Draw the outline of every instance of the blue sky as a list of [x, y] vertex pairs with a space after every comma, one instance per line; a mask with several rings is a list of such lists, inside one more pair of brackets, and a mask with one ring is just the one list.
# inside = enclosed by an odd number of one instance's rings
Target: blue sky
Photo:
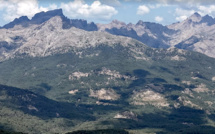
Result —
[[1, 26], [21, 16], [28, 16], [30, 19], [36, 12], [46, 11], [55, 9], [62, 8], [65, 16], [72, 19], [85, 19], [89, 21], [89, 22], [93, 21], [97, 23], [109, 23], [115, 19], [122, 21], [126, 23], [136, 23], [140, 20], [147, 22], [154, 22], [166, 25], [170, 24], [175, 22], [182, 21], [191, 15], [195, 12], [199, 13], [203, 16], [207, 14], [211, 16], [215, 17], [215, 0], [153, 0], [0, 0], [0, 26]]

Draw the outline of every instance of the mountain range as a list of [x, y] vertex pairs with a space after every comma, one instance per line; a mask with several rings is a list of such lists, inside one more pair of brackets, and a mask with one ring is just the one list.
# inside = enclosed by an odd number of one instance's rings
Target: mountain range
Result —
[[[213, 39], [213, 34], [214, 19], [208, 16], [202, 17], [196, 13], [186, 20], [169, 26], [163, 26], [159, 24], [139, 21], [137, 24], [127, 24], [115, 20], [109, 24], [102, 24], [88, 23], [84, 20], [70, 20], [64, 16], [61, 9], [51, 11], [38, 13], [31, 20], [26, 17], [21, 17], [6, 25], [0, 29], [0, 115], [0, 130], [21, 132], [26, 133], [66, 133], [81, 130], [116, 129], [124, 129], [130, 133], [215, 133], [215, 102], [214, 98], [215, 88], [215, 62], [212, 43]], [[206, 44], [210, 50], [204, 50], [205, 46], [199, 44]], [[199, 48], [203, 53], [196, 52]]]
[[198, 14], [199, 13], [194, 13], [194, 14], [185, 20], [184, 21], [173, 24], [166, 26], [161, 25], [156, 23], [144, 22], [140, 20], [137, 24], [130, 24], [132, 23], [127, 24], [120, 22], [116, 20], [113, 21], [109, 24], [98, 24], [98, 29], [101, 31], [105, 31], [115, 35], [120, 35], [134, 38], [138, 40], [151, 47], [158, 48], [164, 48], [175, 47], [181, 49], [189, 50], [199, 52], [207, 55], [211, 57], [215, 57], [214, 40], [214, 35], [215, 27], [214, 29], [215, 19], [207, 15], [203, 17]]
[[96, 24], [92, 22], [88, 24], [86, 20], [70, 19], [66, 18], [63, 14], [61, 9], [51, 11], [38, 13], [30, 20], [25, 16], [19, 17], [21, 18], [16, 19], [10, 23], [3, 26], [2, 28], [8, 29], [12, 28], [17, 25], [23, 25], [21, 26], [26, 27], [29, 25], [37, 24], [41, 24], [46, 21], [55, 16], [60, 16], [63, 21], [63, 29], [68, 29], [74, 27], [88, 31], [100, 31], [107, 32], [114, 35], [119, 35], [133, 38], [151, 47], [158, 48], [166, 48], [175, 47], [181, 49], [189, 50], [199, 52], [207, 55], [211, 57], [215, 57], [214, 53], [215, 49], [213, 42], [214, 42], [215, 19], [207, 15], [202, 17], [199, 13], [195, 13], [184, 21], [176, 23], [166, 26], [156, 23], [138, 21], [136, 25], [131, 23], [127, 24], [114, 19], [110, 24]]

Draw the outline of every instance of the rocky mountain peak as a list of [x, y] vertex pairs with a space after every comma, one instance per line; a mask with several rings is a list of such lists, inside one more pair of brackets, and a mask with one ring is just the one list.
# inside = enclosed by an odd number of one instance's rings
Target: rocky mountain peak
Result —
[[125, 24], [125, 23], [115, 19], [115, 21], [114, 19], [111, 23], [121, 24]]
[[115, 21], [114, 19], [111, 23], [113, 24], [120, 25], [127, 25], [125, 23], [115, 19]]
[[43, 24], [42, 25], [46, 27], [51, 31], [53, 31], [57, 29], [60, 30], [62, 29], [63, 21], [62, 23], [62, 18], [60, 16], [57, 16], [53, 17], [49, 20], [47, 21]]
[[207, 15], [203, 17], [202, 18], [201, 23], [206, 23], [210, 26], [214, 24], [215, 24], [215, 19], [208, 15]]
[[97, 25], [93, 22], [89, 23], [85, 20], [81, 19], [73, 19], [71, 20], [70, 21], [70, 26], [73, 27], [74, 27], [88, 31], [97, 31], [98, 30]]
[[59, 16], [61, 18], [63, 25], [63, 29], [68, 29], [72, 27], [74, 27], [88, 31], [97, 31], [98, 29], [96, 24], [92, 22], [88, 24], [89, 23], [85, 20], [73, 19], [71, 20], [64, 16], [62, 9], [55, 9], [57, 10], [53, 10], [45, 12], [44, 11], [36, 14], [35, 14], [30, 21], [27, 17], [28, 16], [23, 16], [19, 18], [14, 20], [13, 22], [9, 23], [2, 27], [3, 28], [7, 29], [12, 28], [16, 25], [22, 25], [23, 27], [27, 27], [32, 24], [36, 24], [39, 25], [57, 16]]
[[136, 25], [143, 25], [145, 23], [141, 20], [139, 20]]
[[201, 15], [198, 13], [196, 12], [187, 19], [190, 20], [193, 22], [200, 22], [202, 19]]
[[201, 23], [202, 19], [202, 17], [199, 13], [195, 12], [194, 14], [189, 17], [185, 20], [181, 22], [172, 24], [168, 26], [169, 29], [180, 30], [188, 30], [193, 27], [196, 26]]
[[106, 29], [112, 29], [113, 28], [120, 29], [124, 27], [127, 27], [126, 23], [116, 20], [113, 20], [111, 23], [107, 24], [97, 24], [98, 30], [101, 31], [106, 31]]
[[13, 19], [15, 20], [3, 26], [3, 28], [7, 29], [12, 28], [16, 25], [23, 25], [21, 26], [26, 27], [30, 25], [31, 24], [41, 24], [56, 16], [59, 16], [65, 20], [66, 20], [66, 18], [63, 14], [63, 13], [62, 9], [55, 9], [57, 10], [53, 10], [45, 12], [44, 11], [36, 14], [33, 16], [31, 20], [26, 16], [22, 16], [19, 18]]
[[6, 29], [12, 28], [16, 25], [22, 25], [24, 27], [28, 25], [26, 24], [30, 21], [27, 16], [22, 16], [19, 18], [13, 19], [15, 20], [3, 26], [3, 28], [7, 28]]
[[17, 19], [17, 18], [13, 21], [20, 22], [25, 21], [29, 21], [28, 17], [26, 16], [21, 16], [21, 17]]
[[32, 19], [33, 20], [31, 20], [33, 24], [40, 24], [50, 19], [51, 18], [56, 16], [65, 17], [63, 14], [63, 13], [62, 9], [58, 9], [49, 11], [45, 12], [41, 12], [36, 14], [35, 15]]

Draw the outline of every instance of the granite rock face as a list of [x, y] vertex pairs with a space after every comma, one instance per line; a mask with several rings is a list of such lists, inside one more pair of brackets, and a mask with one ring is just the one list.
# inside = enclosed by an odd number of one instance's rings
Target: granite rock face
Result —
[[166, 26], [161, 25], [161, 24], [139, 21], [135, 24], [130, 23], [128, 24], [114, 19], [111, 23], [107, 24], [96, 24], [93, 22], [89, 23], [85, 20], [79, 19], [70, 19], [64, 16], [62, 9], [58, 9], [50, 11], [37, 13], [31, 20], [25, 16], [18, 18], [2, 27], [0, 29], [15, 29], [13, 28], [20, 25], [24, 28], [28, 28], [37, 25], [41, 25], [46, 22], [55, 17], [60, 16], [62, 25], [61, 24], [62, 29], [69, 29], [73, 27], [87, 31], [98, 31], [104, 33], [104, 32], [109, 33], [113, 35], [121, 36], [130, 37], [139, 41], [151, 47], [156, 48], [167, 48], [174, 47], [187, 50], [199, 52], [211, 57], [215, 57], [215, 48], [214, 44], [215, 38], [215, 19], [208, 15], [202, 17], [199, 13], [195, 13], [185, 20], [181, 22], [176, 23]]
[[8, 29], [12, 28], [17, 25], [20, 25], [24, 27], [28, 27], [30, 25], [39, 25], [49, 20], [54, 17], [58, 16], [61, 17], [61, 18], [63, 22], [63, 26], [61, 26], [65, 29], [68, 29], [72, 27], [74, 27], [88, 31], [96, 31], [97, 29], [97, 28], [96, 24], [92, 22], [90, 23], [89, 24], [86, 20], [72, 19], [68, 19], [68, 18], [64, 16], [62, 9], [55, 9], [57, 10], [53, 10], [45, 12], [41, 12], [36, 14], [30, 20], [27, 16], [23, 16], [19, 18], [17, 18], [13, 21], [3, 26], [2, 28]]
[[125, 36], [127, 37], [131, 37], [138, 40], [151, 47], [156, 48], [163, 48], [176, 47], [182, 49], [188, 50], [195, 51], [205, 54], [211, 57], [215, 57], [215, 52], [214, 39], [215, 25], [214, 27], [215, 21], [215, 19], [208, 15], [202, 17], [199, 13], [195, 13], [185, 20], [181, 22], [176, 23], [166, 26], [161, 25], [156, 23], [145, 22], [141, 21], [141, 20], [136, 23], [138, 24], [130, 24], [132, 23], [126, 24], [125, 23], [115, 20], [113, 21], [109, 24], [98, 24], [98, 27], [99, 31], [105, 31], [112, 34], [117, 35]]

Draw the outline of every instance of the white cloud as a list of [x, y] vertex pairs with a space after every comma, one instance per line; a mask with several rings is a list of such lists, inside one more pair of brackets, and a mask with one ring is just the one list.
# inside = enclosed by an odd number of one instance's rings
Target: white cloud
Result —
[[1, 10], [7, 6], [7, 1], [3, 0], [0, 0], [0, 10]]
[[[64, 10], [65, 15], [72, 18], [83, 18], [87, 19], [89, 18], [93, 19], [108, 20], [114, 15], [118, 13], [118, 12], [114, 7], [103, 4], [102, 5], [100, 1], [95, 1], [90, 5], [86, 4], [83, 0], [74, 0], [73, 2], [63, 3], [62, 2], [60, 7]], [[38, 0], [0, 0], [0, 10], [4, 10], [5, 14], [3, 16], [5, 21], [11, 21], [21, 16], [27, 16], [30, 18], [34, 16], [37, 12], [52, 10], [58, 8], [57, 4], [52, 4], [47, 7], [45, 7], [39, 6]], [[111, 0], [115, 5], [120, 4], [118, 0]], [[105, 3], [109, 2], [107, 0], [101, 0]]]
[[[171, 4], [176, 5], [174, 4], [189, 5], [197, 5], [195, 4], [204, 5], [210, 5], [214, 3], [214, 0], [188, 0], [190, 1], [186, 0], [132, 0], [138, 2], [142, 2], [146, 4], [154, 3], [159, 4], [157, 3], [161, 4], [159, 3], [164, 4]], [[132, 1], [130, 0], [123, 0], [126, 1]]]
[[107, 20], [111, 19], [112, 16], [117, 14], [118, 12], [114, 7], [102, 4], [101, 3], [100, 1], [95, 1], [90, 5], [86, 4], [83, 0], [75, 0], [75, 1], [67, 3], [61, 3], [61, 7], [64, 11], [64, 14], [69, 17], [74, 18], [90, 18], [103, 20]]
[[51, 4], [49, 7], [50, 10], [53, 10], [58, 8], [56, 4]]
[[[33, 17], [33, 15], [37, 13], [42, 11], [46, 11], [49, 10], [49, 6], [48, 8], [43, 7], [39, 7], [38, 2], [37, 0], [0, 0], [0, 8], [3, 10], [5, 10], [5, 14], [2, 16], [4, 17], [3, 19], [7, 21], [12, 21], [12, 20], [21, 16], [28, 16], [29, 18]], [[53, 5], [52, 6], [53, 8]]]
[[120, 6], [121, 4], [119, 0], [100, 0], [101, 3], [111, 6]]
[[210, 15], [214, 17], [215, 17], [215, 5], [195, 5], [197, 6], [193, 6], [189, 8], [176, 8], [175, 12], [176, 20], [178, 21], [182, 21], [186, 19], [190, 16], [196, 12], [198, 12], [201, 16]]
[[187, 16], [178, 16], [180, 17], [176, 17], [177, 22], [178, 21], [182, 21], [188, 18]]
[[159, 8], [160, 6], [160, 4], [154, 5], [151, 4], [147, 6], [152, 9]]
[[215, 5], [206, 6], [202, 6], [202, 5], [198, 7], [199, 12], [200, 10], [201, 15], [206, 15], [207, 14], [214, 15], [215, 13]]
[[146, 14], [150, 12], [150, 10], [147, 6], [143, 5], [142, 5], [138, 7], [137, 12], [138, 15], [142, 15]]
[[195, 10], [190, 9], [192, 10], [187, 9], [177, 8], [176, 7], [175, 13], [177, 22], [178, 21], [182, 21], [186, 19], [190, 16], [195, 13]]
[[175, 13], [177, 14], [175, 15], [183, 16], [181, 15], [189, 16], [193, 14], [194, 12], [195, 14], [195, 10], [184, 9], [180, 8], [176, 8]]
[[150, 9], [154, 9], [162, 7], [166, 7], [170, 5], [166, 4], [148, 4], [148, 6]]
[[159, 16], [156, 16], [155, 19], [156, 22], [162, 22], [163, 20], [163, 18]]

